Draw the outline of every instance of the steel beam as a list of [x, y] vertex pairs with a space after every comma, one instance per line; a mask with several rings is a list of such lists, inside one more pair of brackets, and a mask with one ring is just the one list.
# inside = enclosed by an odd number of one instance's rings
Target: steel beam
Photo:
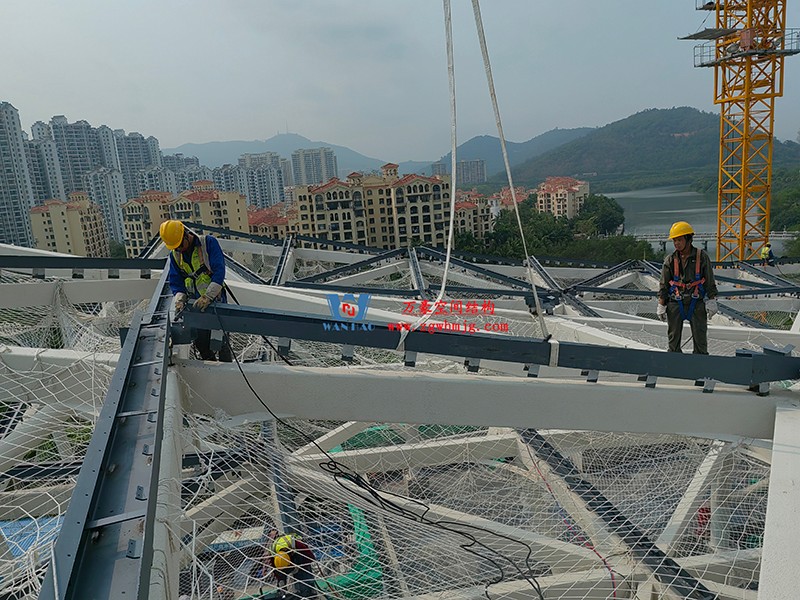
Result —
[[168, 349], [168, 318], [172, 297], [167, 288], [167, 273], [165, 269], [156, 292], [143, 316], [132, 323], [85, 458], [39, 596], [40, 600], [129, 597], [145, 600], [150, 590], [154, 520], [158, 488], [159, 460], [163, 428], [163, 402]]
[[[525, 427], [641, 433], [667, 433], [712, 438], [727, 436], [768, 439], [774, 434], [775, 401], [794, 397], [793, 392], [779, 391], [764, 399], [744, 390], [718, 384], [713, 394], [705, 394], [695, 385], [661, 385], [647, 390], [642, 383], [590, 383], [580, 380], [529, 378], [465, 374], [453, 375], [422, 373], [416, 371], [385, 373], [370, 371], [272, 365], [249, 363], [241, 365], [249, 381], [277, 415], [310, 419], [351, 420], [398, 423], [419, 423], [511, 427]], [[246, 384], [236, 366], [177, 360], [182, 379], [192, 382], [193, 389], [203, 389], [203, 397], [191, 397], [186, 411], [213, 415], [217, 407], [238, 421], [266, 419], [267, 411]], [[336, 402], [321, 401], [320, 398], [336, 398]], [[282, 390], [280, 395], [268, 390]]]
[[[672, 353], [626, 348], [603, 348], [601, 352], [598, 346], [565, 342], [548, 343], [540, 339], [492, 335], [476, 333], [471, 335], [442, 331], [434, 335], [421, 331], [410, 331], [402, 342], [403, 350], [463, 358], [483, 358], [510, 362], [556, 366], [580, 369], [695, 380], [710, 378], [720, 382], [746, 385], [750, 387], [766, 382], [798, 378], [800, 374], [800, 357], [750, 352], [746, 355], [731, 357]], [[400, 333], [380, 324], [344, 323], [345, 327], [332, 328], [330, 320], [314, 316], [277, 314], [261, 309], [221, 305], [204, 312], [187, 309], [184, 313], [185, 325], [189, 327], [328, 342], [347, 345], [389, 349], [397, 349], [401, 341]]]
[[321, 283], [328, 279], [335, 278], [349, 274], [383, 261], [398, 258], [405, 254], [406, 249], [395, 249], [369, 258], [320, 273], [296, 280], [297, 282]]
[[519, 432], [522, 439], [576, 495], [580, 497], [586, 507], [602, 519], [613, 533], [621, 539], [636, 558], [653, 573], [660, 583], [670, 588], [681, 598], [696, 600], [716, 600], [716, 595], [657, 547], [639, 528], [619, 511], [593, 484], [583, 479], [581, 473], [570, 460], [563, 456], [534, 429], [526, 429]]
[[[456, 266], [467, 270], [508, 286], [518, 287], [532, 293], [530, 282], [515, 278], [495, 272], [485, 267], [450, 256], [450, 267]], [[418, 254], [426, 255], [437, 261], [446, 261], [446, 253], [426, 247], [416, 247]]]
[[797, 597], [797, 558], [800, 547], [800, 504], [797, 499], [800, 494], [800, 462], [797, 455], [797, 442], [800, 437], [800, 402], [795, 400], [777, 405], [776, 413], [770, 481], [765, 524], [762, 561], [758, 600], [790, 600]]
[[287, 281], [289, 277], [293, 272], [293, 267], [294, 261], [292, 252], [294, 245], [294, 235], [290, 234], [285, 238], [280, 256], [274, 273], [269, 284], [274, 286], [281, 285]]

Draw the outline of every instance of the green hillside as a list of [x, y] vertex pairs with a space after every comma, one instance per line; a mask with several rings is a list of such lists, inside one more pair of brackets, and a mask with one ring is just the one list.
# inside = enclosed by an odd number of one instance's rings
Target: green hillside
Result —
[[[621, 191], [651, 186], [687, 183], [716, 173], [719, 148], [719, 116], [687, 107], [667, 109], [649, 109], [595, 130], [580, 138], [518, 165], [513, 171], [515, 183], [534, 187], [548, 176], [573, 176], [589, 181], [593, 191]], [[773, 161], [776, 166], [800, 162], [800, 144], [776, 142]], [[499, 181], [503, 178], [498, 173], [491, 179]]]
[[[524, 142], [505, 142], [512, 167], [560, 146], [585, 136], [595, 129], [587, 128], [561, 129], [557, 128], [544, 133]], [[474, 137], [457, 147], [457, 161], [483, 159], [485, 163], [487, 175], [503, 171], [504, 166], [499, 137], [485, 135]], [[451, 160], [449, 152], [438, 160], [449, 166]]]

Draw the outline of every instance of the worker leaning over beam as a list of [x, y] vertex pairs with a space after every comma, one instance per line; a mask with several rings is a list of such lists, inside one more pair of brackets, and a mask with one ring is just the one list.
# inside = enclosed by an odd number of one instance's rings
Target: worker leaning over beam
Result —
[[681, 340], [683, 321], [690, 321], [695, 354], [708, 354], [708, 318], [717, 313], [718, 309], [716, 298], [717, 292], [712, 265], [708, 254], [703, 250], [692, 245], [694, 231], [689, 223], [682, 220], [673, 224], [670, 229], [669, 236], [676, 250], [665, 258], [662, 268], [658, 297], [657, 315], [660, 319], [668, 321], [668, 344], [670, 352], [681, 352]]
[[[271, 574], [278, 584], [279, 589], [288, 593], [289, 598], [312, 598], [318, 593], [312, 568], [315, 561], [314, 551], [297, 535], [293, 533], [277, 536], [277, 531], [272, 531], [269, 536], [273, 541], [269, 549], [267, 563], [272, 569]], [[295, 583], [295, 594], [289, 587], [289, 580], [291, 576]]]
[[[183, 310], [188, 298], [194, 299], [194, 307], [204, 311], [214, 301], [227, 302], [224, 286], [225, 281], [225, 259], [218, 241], [211, 235], [198, 235], [178, 220], [167, 220], [160, 225], [160, 236], [166, 247], [170, 250], [169, 265], [169, 284], [175, 299], [176, 314]], [[211, 349], [211, 330], [196, 330], [194, 340], [195, 349], [203, 360], [217, 361], [217, 355]], [[219, 361], [232, 362], [232, 353], [225, 335], [219, 353]]]

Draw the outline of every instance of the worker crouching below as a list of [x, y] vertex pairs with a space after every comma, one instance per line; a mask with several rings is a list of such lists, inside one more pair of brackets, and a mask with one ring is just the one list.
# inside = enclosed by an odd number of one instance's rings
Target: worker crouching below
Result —
[[[311, 548], [296, 534], [287, 534], [276, 538], [272, 544], [268, 563], [272, 568], [272, 573], [280, 589], [287, 590], [289, 598], [311, 598], [316, 596], [315, 578], [312, 569], [315, 557]], [[293, 595], [288, 585], [290, 576], [295, 582], [295, 592]]]
[[[203, 311], [213, 302], [227, 302], [224, 288], [225, 278], [225, 259], [219, 244], [215, 237], [210, 235], [198, 235], [178, 220], [170, 220], [162, 223], [160, 227], [160, 236], [166, 247], [170, 250], [169, 263], [169, 284], [175, 299], [175, 310], [176, 314], [183, 310], [188, 299], [193, 299], [193, 306]], [[217, 356], [211, 348], [211, 330], [195, 330], [194, 345], [202, 360], [217, 361]], [[219, 361], [232, 362], [232, 353], [226, 336], [224, 335], [219, 353]]]
[[708, 318], [717, 313], [718, 309], [716, 298], [717, 292], [711, 261], [705, 251], [692, 245], [694, 231], [688, 222], [680, 221], [672, 225], [669, 236], [676, 250], [666, 257], [663, 264], [658, 295], [657, 316], [668, 323], [668, 344], [670, 352], [681, 352], [682, 325], [684, 321], [689, 321], [691, 329], [695, 354], [708, 354]]

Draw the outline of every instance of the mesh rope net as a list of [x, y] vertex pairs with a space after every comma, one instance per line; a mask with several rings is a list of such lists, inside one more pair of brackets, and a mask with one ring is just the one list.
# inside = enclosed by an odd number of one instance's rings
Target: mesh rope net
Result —
[[[491, 427], [466, 427], [447, 424], [366, 423], [292, 419], [240, 423], [188, 380], [180, 381], [193, 406], [208, 406], [203, 413], [184, 413], [182, 430], [183, 468], [180, 478], [180, 519], [167, 524], [179, 543], [180, 579], [175, 595], [198, 599], [280, 597], [269, 562], [275, 533], [296, 532], [315, 554], [309, 569], [318, 595], [333, 600], [427, 596], [434, 598], [633, 598], [654, 582], [654, 568], [631, 543], [631, 527], [641, 543], [653, 545], [708, 589], [735, 589], [748, 599], [757, 591], [770, 468], [767, 453], [755, 444], [679, 436], [552, 430], [533, 432]], [[114, 369], [103, 352], [119, 352], [119, 327], [127, 325], [141, 301], [72, 304], [59, 292], [52, 306], [0, 310], [1, 491], [0, 595], [35, 598]], [[294, 340], [287, 358], [295, 365], [336, 369], [407, 370], [400, 352], [358, 347], [351, 360], [343, 360], [339, 345]], [[3, 358], [13, 347], [73, 349], [80, 352], [72, 363], [55, 367], [44, 362], [29, 370], [14, 369]], [[232, 346], [241, 362], [277, 362], [278, 339], [233, 333]], [[569, 484], [578, 480], [603, 497], [622, 517], [610, 525]], [[439, 357], [419, 358], [417, 371], [458, 375], [467, 373], [462, 362]], [[537, 336], [536, 323], [517, 311], [498, 311], [492, 318], [507, 318], [511, 335]], [[656, 346], [663, 344], [644, 325], [640, 330], [608, 327], [609, 333]], [[768, 330], [752, 338], [753, 348], [770, 342]], [[293, 572], [287, 582], [301, 592], [302, 574]], [[733, 343], [719, 342], [711, 350], [726, 355]], [[404, 300], [395, 300], [394, 310], [402, 315]]]

